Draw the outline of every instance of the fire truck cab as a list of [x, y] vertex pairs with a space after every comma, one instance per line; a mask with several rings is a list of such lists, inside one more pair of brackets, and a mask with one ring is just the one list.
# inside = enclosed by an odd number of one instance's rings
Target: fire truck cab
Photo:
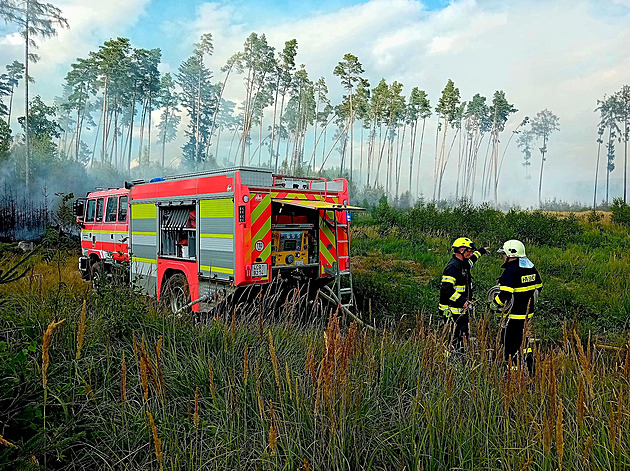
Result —
[[[242, 167], [224, 169], [127, 183], [124, 188], [95, 191], [76, 204], [77, 219], [82, 225], [82, 258], [79, 266], [85, 276], [98, 275], [98, 271], [124, 263], [129, 264], [129, 278], [147, 294], [167, 301], [172, 311], [177, 311], [190, 304], [193, 311], [205, 310], [217, 297], [226, 295], [239, 287], [268, 284], [278, 276], [323, 282], [351, 276], [349, 255], [350, 233], [350, 211], [363, 209], [348, 205], [348, 185], [345, 179], [304, 178], [275, 175], [271, 171]], [[353, 302], [351, 286], [345, 292]]]
[[84, 197], [75, 201], [73, 205], [74, 213], [81, 228], [81, 242], [82, 256], [79, 260], [79, 269], [84, 279], [99, 279], [106, 273], [115, 273], [119, 267], [122, 274], [124, 266], [129, 260], [128, 240], [129, 232], [128, 216], [129, 206], [129, 190], [122, 188], [100, 188]]

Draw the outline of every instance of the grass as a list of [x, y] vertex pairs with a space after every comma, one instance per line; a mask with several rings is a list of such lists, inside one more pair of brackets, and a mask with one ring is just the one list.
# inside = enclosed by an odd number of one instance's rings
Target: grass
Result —
[[372, 317], [397, 323], [402, 318], [413, 318], [420, 309], [428, 314], [436, 311], [441, 273], [450, 256], [450, 242], [461, 235], [473, 237], [478, 244], [491, 247], [492, 255], [483, 257], [472, 271], [478, 308], [485, 307], [485, 294], [501, 274], [501, 262], [495, 251], [507, 239], [518, 238], [525, 241], [528, 255], [536, 265], [543, 279], [544, 287], [535, 315], [536, 335], [549, 341], [560, 338], [562, 323], [577, 317], [581, 336], [590, 331], [611, 338], [622, 336], [630, 325], [630, 260], [627, 249], [630, 245], [630, 229], [596, 213], [588, 212], [580, 216], [570, 213], [557, 215], [538, 211], [512, 211], [504, 213], [485, 207], [462, 206], [440, 210], [431, 205], [422, 205], [406, 211], [399, 211], [382, 202], [367, 217], [354, 221], [352, 250], [356, 292], [360, 306], [367, 310], [370, 301]]
[[[537, 344], [537, 373], [531, 378], [520, 368], [508, 372], [500, 357], [496, 321], [481, 311], [472, 321], [472, 337], [465, 358], [447, 354], [449, 334], [429, 321], [429, 314], [409, 314], [405, 322], [388, 325], [383, 318], [376, 333], [364, 330], [326, 308], [292, 294], [276, 308], [265, 295], [196, 327], [185, 319], [166, 317], [159, 306], [127, 289], [106, 286], [94, 293], [76, 275], [72, 256], [62, 266], [49, 272], [46, 263], [35, 264], [32, 275], [0, 290], [0, 468], [13, 469], [368, 469], [468, 469], [483, 470], [628, 469], [630, 462], [630, 338], [615, 347], [601, 348], [595, 336], [585, 341], [574, 323], [561, 323], [559, 341], [553, 346]], [[410, 262], [381, 259], [379, 271], [417, 273], [423, 254]], [[46, 384], [42, 383], [42, 347], [49, 327]], [[438, 239], [425, 238], [427, 248], [443, 249]], [[426, 283], [423, 270], [417, 283]]]

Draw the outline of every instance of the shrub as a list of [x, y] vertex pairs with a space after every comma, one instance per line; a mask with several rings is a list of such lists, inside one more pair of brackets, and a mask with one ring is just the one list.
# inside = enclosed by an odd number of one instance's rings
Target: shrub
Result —
[[626, 227], [630, 227], [630, 207], [620, 198], [614, 198], [613, 203], [610, 209], [612, 213], [611, 218], [613, 222]]

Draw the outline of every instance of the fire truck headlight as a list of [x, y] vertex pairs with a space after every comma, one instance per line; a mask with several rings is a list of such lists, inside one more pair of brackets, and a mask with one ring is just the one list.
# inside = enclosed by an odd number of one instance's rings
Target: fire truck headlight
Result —
[[242, 199], [244, 203], [247, 203], [249, 201], [249, 197], [248, 195], [244, 195]]

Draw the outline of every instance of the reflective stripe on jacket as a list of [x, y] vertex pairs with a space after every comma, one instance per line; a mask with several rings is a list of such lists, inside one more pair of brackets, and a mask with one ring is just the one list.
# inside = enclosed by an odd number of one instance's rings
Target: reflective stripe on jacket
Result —
[[511, 319], [523, 319], [530, 318], [534, 312], [534, 295], [536, 290], [542, 290], [542, 283], [541, 278], [535, 267], [524, 268], [519, 265], [518, 259], [506, 262], [500, 267], [505, 270], [499, 279], [500, 291], [494, 300], [501, 309], [509, 300], [513, 296], [514, 302], [510, 311], [506, 313], [499, 309], [499, 315], [507, 315]]
[[470, 258], [461, 260], [457, 258], [454, 253], [444, 270], [441, 281], [439, 308], [440, 312], [449, 309], [454, 314], [461, 314], [463, 306], [466, 302], [472, 298], [472, 279], [470, 270], [481, 256], [487, 252], [482, 248], [473, 253]]

